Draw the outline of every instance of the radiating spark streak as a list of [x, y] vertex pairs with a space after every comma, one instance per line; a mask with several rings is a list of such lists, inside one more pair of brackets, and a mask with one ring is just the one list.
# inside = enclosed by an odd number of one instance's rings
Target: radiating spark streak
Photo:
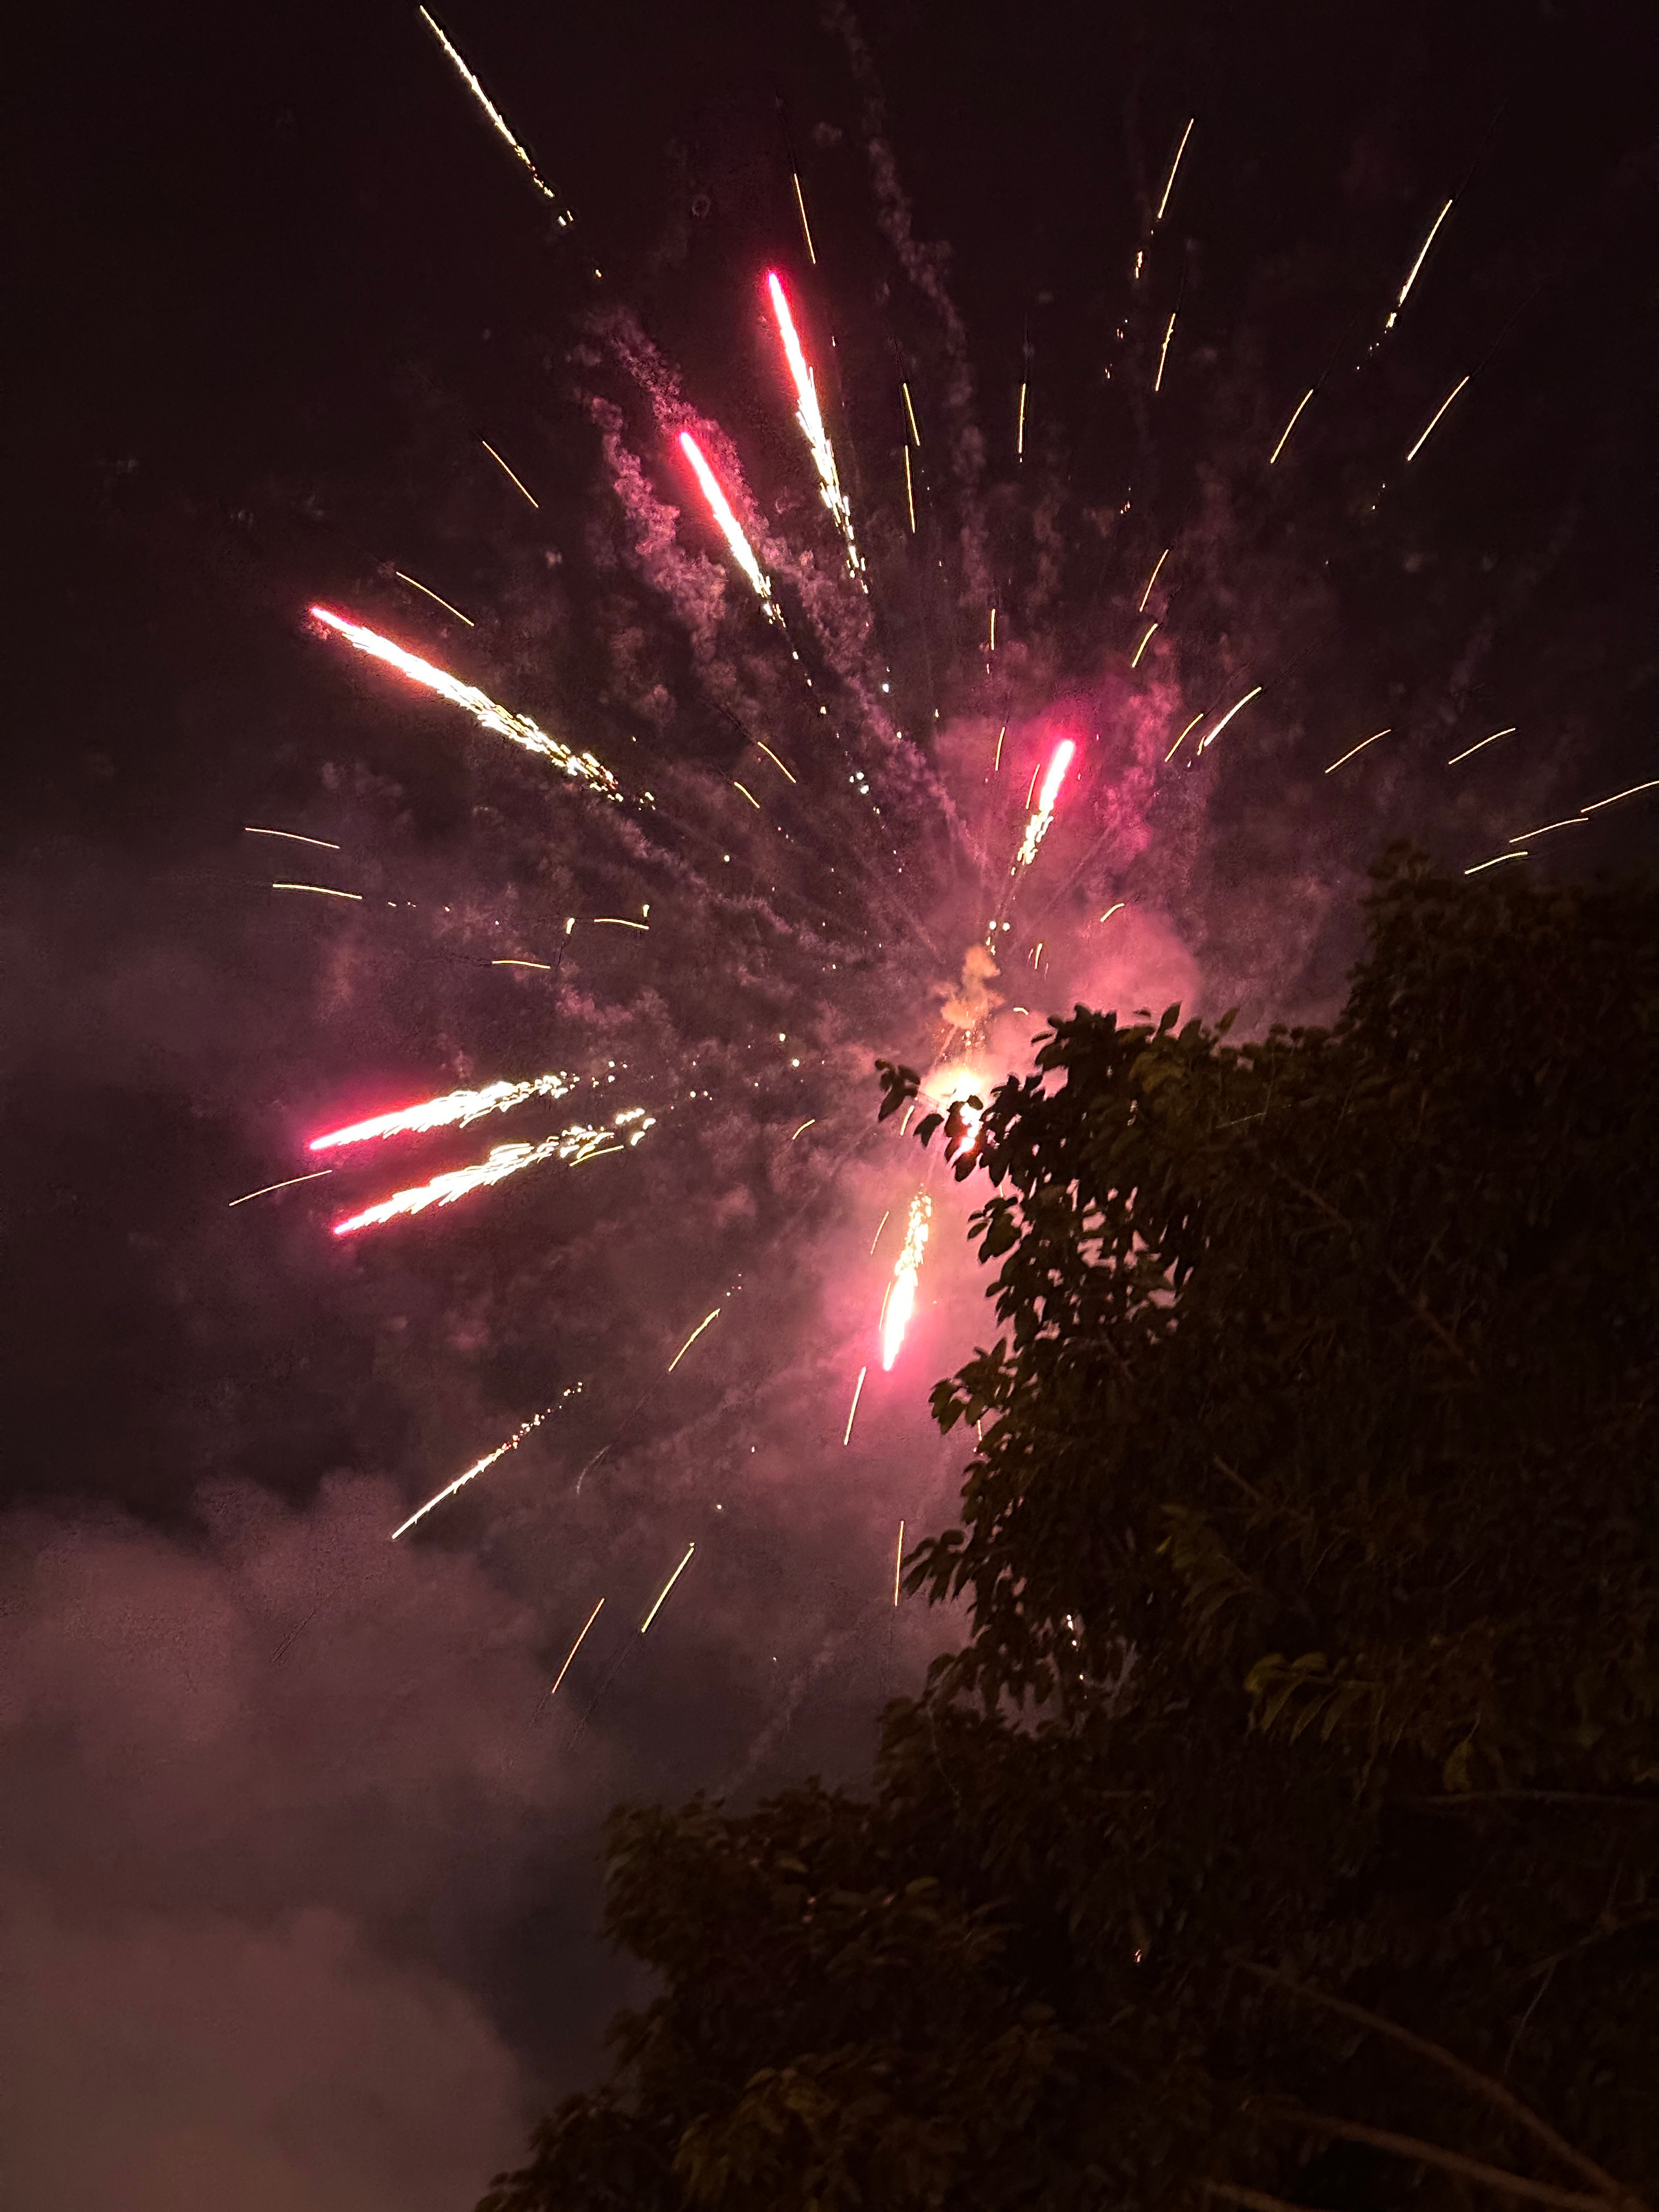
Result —
[[1516, 726], [1509, 726], [1504, 729], [1493, 732], [1457, 755], [1450, 757], [1446, 765], [1457, 764], [1492, 743], [1504, 736], [1516, 733]]
[[758, 801], [748, 789], [742, 783], [733, 780], [733, 787], [742, 794], [757, 811], [762, 811]]
[[1037, 781], [1037, 778], [1041, 769], [1041, 763], [1034, 763], [1030, 781], [1024, 804], [1027, 810], [1030, 808]]
[[1528, 856], [1525, 850], [1504, 853], [1465, 869], [1463, 872], [1468, 877], [1508, 860], [1522, 859]]
[[868, 1370], [866, 1365], [860, 1368], [855, 1384], [843, 1437], [843, 1447], [848, 1446], [862, 1389]]
[[774, 751], [762, 741], [756, 739], [757, 748], [767, 756], [793, 786], [799, 781]]
[[275, 890], [306, 892], [362, 903], [364, 896], [328, 887], [295, 882], [282, 881], [273, 883], [270, 887]]
[[627, 1148], [622, 1146], [607, 1144], [602, 1147], [587, 1150], [579, 1153], [570, 1164], [573, 1167], [586, 1164], [588, 1160], [616, 1156]]
[[522, 1424], [511, 1437], [483, 1456], [425, 1503], [392, 1534], [391, 1541], [398, 1540], [428, 1513], [518, 1446], [525, 1437], [539, 1426], [550, 1409], [545, 1409]]
[[465, 683], [435, 665], [410, 653], [389, 639], [319, 605], [308, 610], [313, 617], [345, 638], [356, 650], [393, 668], [404, 677], [463, 708], [483, 728], [549, 760], [567, 776], [581, 781], [603, 797], [620, 802], [622, 788], [609, 769], [590, 752], [579, 753], [544, 732], [532, 719], [502, 708], [479, 688]]
[[335, 851], [342, 850], [339, 845], [331, 842], [279, 830], [252, 825], [244, 825], [244, 833], [276, 837]]
[[334, 1171], [331, 1168], [326, 1168], [264, 1187], [227, 1202], [228, 1207], [238, 1206], [264, 1195], [330, 1175]]
[[649, 924], [643, 921], [636, 921], [623, 917], [599, 916], [591, 918], [593, 926], [618, 926], [649, 933]]
[[1631, 796], [1659, 787], [1659, 780], [1651, 780], [1627, 788], [1606, 799], [1587, 804], [1582, 811], [1587, 815], [1619, 802]]
[[913, 477], [910, 459], [910, 449], [907, 446], [902, 449], [904, 466], [905, 483], [909, 528], [912, 535], [915, 533], [916, 526]]
[[1415, 442], [1407, 452], [1405, 458], [1407, 464], [1411, 462], [1426, 441], [1439, 421], [1462, 391], [1471, 380], [1467, 374], [1449, 393]]
[[1100, 921], [1103, 923], [1117, 912], [1123, 909], [1126, 902], [1121, 900], [1115, 903], [1099, 917]]
[[1297, 404], [1269, 458], [1269, 466], [1275, 465], [1290, 436], [1301, 413], [1314, 396], [1314, 388], [1310, 387]]
[[1195, 120], [1194, 117], [1190, 118], [1182, 137], [1154, 220], [1161, 221], [1167, 207], [1177, 172]]
[[917, 420], [908, 383], [902, 381], [901, 388], [909, 426], [911, 437], [915, 446], [919, 450], [921, 443]]
[[1389, 313], [1384, 326], [1385, 332], [1393, 327], [1399, 313], [1423, 265], [1434, 238], [1455, 203], [1449, 198], [1431, 225], [1422, 246], [1397, 296], [1394, 310]]
[[900, 1604], [900, 1595], [905, 1522], [902, 1518], [899, 1523], [895, 1566], [893, 1605], [896, 1608]]
[[459, 1091], [348, 1125], [312, 1139], [308, 1147], [314, 1153], [395, 1135], [422, 1133], [441, 1127], [466, 1125], [487, 1115], [510, 1110], [534, 1097], [562, 1097], [574, 1087], [574, 1079], [562, 1072], [516, 1083], [501, 1080], [483, 1088]]
[[1192, 730], [1205, 718], [1201, 710], [1185, 727], [1177, 738], [1164, 757], [1164, 764], [1168, 764]]
[[646, 1633], [695, 1551], [695, 1542], [689, 1542], [684, 1554], [662, 1589], [641, 1625], [641, 1634]]
[[766, 576], [725, 494], [696, 441], [689, 431], [681, 431], [678, 441], [696, 475], [703, 495], [737, 564], [741, 568], [769, 618], [781, 623], [782, 618], [773, 593], [770, 580]]
[[817, 1117], [811, 1117], [804, 1122], [793, 1133], [791, 1142], [794, 1141], [808, 1128], [815, 1125]]
[[715, 1308], [700, 1322], [669, 1364], [666, 1372], [672, 1374], [698, 1338], [720, 1316], [720, 1308]]
[[805, 205], [804, 198], [798, 173], [792, 172], [792, 180], [804, 237], [811, 265], [817, 266], [817, 257]]
[[1176, 313], [1172, 313], [1168, 324], [1160, 351], [1158, 364], [1153, 387], [1155, 395], [1159, 392], [1168, 352], [1176, 319]]
[[575, 1640], [549, 1692], [550, 1699], [556, 1695], [605, 1601], [603, 1595], [595, 1606]]
[[417, 10], [441, 46], [444, 52], [492, 125], [525, 168], [535, 189], [556, 209], [559, 226], [567, 228], [572, 219], [568, 210], [561, 207], [559, 198], [539, 175], [528, 152], [515, 137], [502, 114], [495, 106], [478, 79], [424, 5]]
[[551, 973], [551, 963], [520, 958], [495, 958], [490, 962], [491, 966], [519, 968]]
[[805, 356], [788, 301], [776, 271], [768, 273], [767, 287], [797, 399], [796, 420], [807, 443], [819, 481], [820, 496], [842, 540], [849, 571], [856, 580], [863, 580], [864, 563], [857, 546], [850, 507], [841, 485], [834, 449], [824, 426], [817, 396], [814, 375]]
[[996, 609], [994, 607], [989, 610], [989, 625], [988, 648], [990, 652], [994, 653], [996, 646]]
[[432, 600], [453, 616], [469, 628], [476, 628], [474, 622], [450, 603], [428, 587], [404, 572], [394, 569], [394, 575]]
[[[541, 1144], [514, 1143], [495, 1147], [485, 1160], [437, 1175], [423, 1184], [409, 1188], [334, 1224], [332, 1232], [337, 1237], [404, 1216], [415, 1216], [433, 1205], [447, 1206], [480, 1188], [489, 1187], [526, 1169], [555, 1158], [574, 1165], [588, 1158], [609, 1156], [609, 1152], [595, 1154], [594, 1146], [611, 1144], [616, 1132], [576, 1124], [544, 1139]], [[629, 1146], [639, 1142], [655, 1121], [641, 1115], [627, 1139]]]
[[1032, 963], [1035, 969], [1038, 969], [1043, 947], [1044, 940], [1038, 940], [1034, 948], [1032, 955]]
[[1019, 390], [1017, 428], [1017, 459], [1023, 462], [1026, 402], [1028, 387], [1026, 382], [1022, 382]]
[[1051, 824], [1060, 790], [1076, 752], [1076, 743], [1068, 738], [1060, 741], [1051, 758], [1038, 796], [1036, 807], [1029, 818], [1015, 866], [1016, 871], [1030, 865]]
[[999, 773], [1002, 750], [1006, 733], [1006, 725], [1000, 729], [994, 763], [994, 775]]
[[1507, 841], [1511, 845], [1517, 845], [1567, 826], [1588, 826], [1588, 816], [1582, 813], [1543, 826], [1513, 837]]
[[898, 1355], [915, 1308], [917, 1279], [923, 1261], [930, 1232], [932, 1200], [920, 1192], [911, 1201], [903, 1247], [896, 1266], [881, 1328], [883, 1371], [890, 1371]]
[[1379, 731], [1361, 742], [1328, 766], [1323, 772], [1328, 775], [1340, 768], [1379, 738], [1391, 733], [1391, 727]]
[[1171, 549], [1167, 546], [1158, 557], [1137, 606], [1137, 613], [1143, 613], [1162, 568]]
[[1263, 687], [1258, 684], [1249, 691], [1227, 712], [1210, 732], [1200, 741], [1198, 749], [1200, 753], [1212, 744], [1235, 714], [1261, 692]]
[[890, 1217], [890, 1208], [884, 1212], [869, 1249], [872, 1256], [887, 1221]]
[[1131, 669], [1137, 667], [1150, 640], [1161, 625], [1155, 620], [1149, 626], [1136, 648], [1131, 660]]
[[535, 510], [539, 511], [539, 503], [515, 472], [488, 441], [481, 440], [483, 449], [498, 465]]

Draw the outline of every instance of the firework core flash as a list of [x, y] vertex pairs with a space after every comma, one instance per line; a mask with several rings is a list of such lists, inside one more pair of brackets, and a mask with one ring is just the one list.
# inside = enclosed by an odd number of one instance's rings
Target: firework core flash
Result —
[[514, 713], [495, 702], [487, 694], [401, 647], [378, 633], [319, 605], [309, 609], [313, 617], [342, 636], [361, 652], [387, 665], [410, 680], [464, 708], [483, 727], [550, 760], [565, 775], [584, 782], [601, 796], [620, 802], [622, 791], [614, 776], [592, 753], [577, 752], [546, 734], [530, 717]]
[[688, 1543], [685, 1553], [662, 1589], [641, 1625], [641, 1632], [642, 1636], [646, 1632], [695, 1551], [695, 1541]]
[[536, 190], [558, 210], [556, 219], [560, 227], [568, 227], [572, 219], [568, 210], [561, 207], [558, 197], [540, 177], [526, 148], [518, 141], [506, 120], [489, 99], [482, 84], [428, 9], [422, 5], [419, 13], [491, 125], [524, 167]]
[[1028, 820], [1015, 866], [1015, 872], [1030, 865], [1051, 824], [1059, 793], [1078, 749], [1073, 739], [1062, 739], [1052, 757], [1037, 796], [1036, 806]]
[[865, 565], [857, 548], [850, 508], [841, 486], [835, 454], [824, 427], [817, 397], [814, 374], [805, 358], [784, 289], [776, 272], [769, 272], [766, 281], [774, 313], [797, 398], [797, 420], [811, 454], [819, 481], [821, 498], [843, 541], [849, 572], [862, 583]]
[[477, 1090], [456, 1091], [341, 1127], [311, 1140], [309, 1150], [317, 1152], [398, 1134], [418, 1133], [451, 1125], [465, 1126], [487, 1114], [507, 1111], [534, 1097], [562, 1097], [573, 1088], [573, 1079], [565, 1073], [554, 1073], [520, 1083], [500, 1081]]
[[434, 1509], [503, 1457], [538, 1427], [546, 1417], [546, 1408], [522, 1424], [511, 1437], [480, 1459], [421, 1506], [392, 1533], [391, 1540], [396, 1541]]
[[915, 1302], [917, 1279], [923, 1261], [930, 1232], [933, 1200], [924, 1194], [919, 1194], [912, 1200], [903, 1247], [896, 1266], [882, 1322], [882, 1361], [884, 1371], [890, 1371], [901, 1349]]
[[781, 623], [782, 617], [772, 592], [772, 586], [739, 524], [726, 495], [696, 441], [690, 432], [681, 431], [678, 441], [694, 471], [708, 507], [726, 542], [732, 556], [747, 578], [769, 618]]

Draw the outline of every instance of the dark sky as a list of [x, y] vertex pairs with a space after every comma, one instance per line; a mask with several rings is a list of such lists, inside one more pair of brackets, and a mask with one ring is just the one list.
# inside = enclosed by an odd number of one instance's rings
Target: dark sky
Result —
[[[410, 8], [48, 10], [13, 52], [6, 471], [12, 550], [0, 890], [8, 1448], [0, 1508], [0, 2184], [40, 2212], [158, 2212], [216, 2193], [264, 2212], [465, 2205], [548, 2100], [599, 2066], [599, 2027], [632, 1984], [595, 1942], [598, 1823], [617, 1797], [761, 1789], [811, 1767], [856, 1774], [879, 1705], [952, 1631], [890, 1601], [896, 1534], [946, 1517], [961, 1462], [927, 1427], [926, 1387], [984, 1337], [958, 1192], [873, 1121], [875, 1052], [930, 1061], [967, 945], [1007, 917], [984, 1069], [1024, 1066], [1041, 1016], [1073, 999], [1296, 1018], [1336, 1004], [1368, 860], [1403, 835], [1458, 866], [1655, 777], [1656, 85], [1644, 8], [873, 7], [839, 27], [810, 9], [555, 10], [477, 0], [441, 17], [577, 216], [561, 231]], [[558, 1127], [580, 1100], [380, 1146], [324, 1182], [229, 1204], [308, 1167], [317, 1131], [426, 1096], [559, 1069], [656, 1125], [625, 1158], [541, 1168], [418, 1220], [337, 1241], [341, 1211]], [[630, 798], [611, 809], [308, 624], [319, 599], [383, 630], [611, 763]], [[847, 582], [793, 426], [757, 285], [776, 264], [797, 296], [871, 573], [868, 602]], [[763, 621], [690, 492], [671, 432], [703, 434], [778, 583], [787, 635]], [[1654, 793], [1528, 843], [1523, 866], [1624, 867], [1650, 857]], [[890, 1377], [873, 1332], [912, 1196], [935, 1203], [916, 1322]], [[1028, 777], [1068, 732], [1079, 764], [1037, 862], [1009, 893]], [[525, 1443], [394, 1547], [412, 1507], [545, 1408]], [[902, 379], [918, 406], [917, 532], [905, 515]], [[1168, 744], [1262, 687], [1201, 759]], [[1445, 201], [1454, 203], [1394, 329], [1386, 315]], [[546, 1689], [598, 1598], [606, 1605], [554, 1703]], [[1188, 117], [1197, 118], [1163, 222], [1149, 223]], [[697, 1550], [647, 1638], [639, 1623], [689, 1543]], [[289, 876], [356, 892], [355, 902], [272, 891]], [[805, 256], [790, 171], [801, 174], [819, 258]]]

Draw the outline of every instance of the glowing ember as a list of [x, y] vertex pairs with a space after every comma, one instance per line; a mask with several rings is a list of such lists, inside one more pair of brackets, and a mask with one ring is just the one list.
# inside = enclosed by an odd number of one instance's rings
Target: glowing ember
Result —
[[850, 508], [840, 483], [836, 458], [817, 404], [814, 375], [805, 356], [785, 292], [775, 271], [765, 280], [797, 398], [797, 420], [811, 453], [820, 484], [821, 496], [843, 541], [849, 571], [859, 582], [864, 583], [864, 563], [857, 548]]
[[562, 1097], [573, 1088], [573, 1079], [563, 1073], [554, 1073], [518, 1083], [501, 1081], [477, 1090], [456, 1091], [341, 1127], [311, 1140], [309, 1150], [317, 1152], [398, 1134], [420, 1133], [450, 1125], [464, 1126], [488, 1114], [507, 1111], [534, 1097]]
[[1066, 738], [1057, 747], [1045, 774], [1035, 811], [1029, 818], [1013, 872], [1030, 866], [1049, 829], [1061, 785], [1077, 752], [1076, 742]]
[[768, 617], [781, 624], [783, 617], [773, 594], [772, 586], [733, 512], [725, 493], [691, 433], [682, 431], [678, 443], [690, 464], [714, 520], [725, 538], [733, 558], [746, 576]]
[[467, 711], [481, 726], [550, 761], [566, 775], [581, 781], [606, 799], [620, 802], [623, 793], [615, 776], [591, 752], [578, 752], [547, 735], [532, 719], [502, 708], [485, 693], [400, 647], [389, 639], [319, 605], [310, 608], [311, 616], [342, 636], [361, 652], [387, 665], [409, 679]]
[[884, 1371], [890, 1371], [901, 1349], [915, 1308], [917, 1280], [925, 1255], [931, 1227], [932, 1200], [924, 1194], [918, 1194], [911, 1202], [903, 1248], [896, 1266], [882, 1322], [882, 1361]]

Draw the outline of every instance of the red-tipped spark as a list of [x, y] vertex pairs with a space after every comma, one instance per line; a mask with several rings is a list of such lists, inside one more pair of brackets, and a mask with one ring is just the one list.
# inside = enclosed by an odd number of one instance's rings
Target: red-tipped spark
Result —
[[737, 518], [724, 491], [692, 434], [682, 430], [678, 441], [696, 475], [708, 506], [729, 548], [732, 556], [751, 586], [769, 617], [781, 623], [782, 619], [770, 583]]
[[535, 1097], [562, 1097], [574, 1087], [574, 1079], [566, 1073], [554, 1073], [518, 1083], [501, 1081], [477, 1090], [459, 1091], [359, 1121], [325, 1133], [311, 1140], [309, 1150], [318, 1152], [404, 1133], [418, 1133], [445, 1126], [465, 1125], [488, 1114], [507, 1111]]
[[823, 422], [817, 397], [814, 374], [802, 348], [785, 290], [776, 272], [769, 272], [766, 282], [773, 312], [797, 398], [797, 420], [812, 457], [820, 485], [820, 495], [843, 542], [849, 573], [862, 585], [865, 581], [865, 565], [857, 546], [850, 508], [840, 483], [836, 457]]

